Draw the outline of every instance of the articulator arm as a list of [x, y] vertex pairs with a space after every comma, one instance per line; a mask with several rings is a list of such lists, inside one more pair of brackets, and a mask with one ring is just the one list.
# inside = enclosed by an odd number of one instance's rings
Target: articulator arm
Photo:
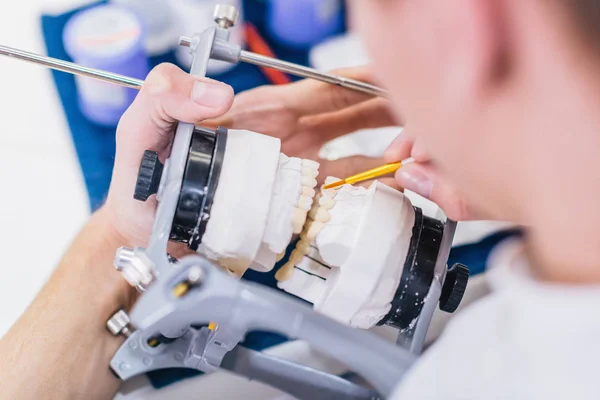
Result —
[[[264, 382], [301, 398], [320, 399], [334, 398], [365, 399], [376, 397], [375, 393], [346, 381], [341, 378], [236, 346], [248, 332], [258, 330], [278, 332], [291, 338], [305, 340], [314, 348], [340, 361], [367, 379], [383, 397], [389, 395], [415, 357], [407, 351], [370, 334], [345, 326], [315, 312], [310, 307], [268, 288], [235, 280], [219, 270], [202, 257], [191, 256], [183, 259], [171, 270], [163, 274], [143, 295], [131, 314], [131, 321], [136, 329], [112, 359], [111, 368], [123, 379], [157, 369], [172, 367], [185, 367], [207, 372], [222, 368]], [[177, 334], [175, 339], [164, 335], [168, 331], [172, 336], [174, 327], [184, 327]]]

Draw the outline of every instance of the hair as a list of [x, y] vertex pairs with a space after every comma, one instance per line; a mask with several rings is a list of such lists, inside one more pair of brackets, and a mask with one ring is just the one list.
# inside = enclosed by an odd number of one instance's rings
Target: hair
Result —
[[572, 13], [573, 15], [575, 28], [579, 31], [585, 40], [596, 48], [600, 48], [600, 0], [562, 0]]

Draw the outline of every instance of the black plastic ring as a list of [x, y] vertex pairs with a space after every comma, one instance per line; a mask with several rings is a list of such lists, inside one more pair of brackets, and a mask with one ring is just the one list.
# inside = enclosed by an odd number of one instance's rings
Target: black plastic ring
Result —
[[444, 226], [441, 221], [423, 215], [421, 208], [414, 207], [415, 211], [415, 221], [408, 253], [404, 266], [402, 275], [389, 312], [378, 324], [392, 326], [402, 330], [410, 328], [421, 312], [434, 277], [435, 267], [441, 244]]
[[209, 129], [196, 127], [192, 136], [178, 203], [171, 230], [170, 239], [176, 241], [186, 243], [191, 250], [196, 250], [201, 241], [210, 215], [210, 211], [219, 179], [227, 140], [227, 130], [220, 127], [215, 131]]

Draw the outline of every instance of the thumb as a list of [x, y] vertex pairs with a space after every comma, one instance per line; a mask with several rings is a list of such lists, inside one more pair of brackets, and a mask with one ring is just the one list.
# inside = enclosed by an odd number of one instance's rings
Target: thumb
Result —
[[157, 147], [159, 151], [166, 141], [170, 143], [175, 125], [179, 121], [189, 123], [197, 123], [205, 119], [220, 116], [230, 108], [234, 97], [233, 90], [230, 86], [207, 78], [199, 78], [191, 76], [172, 64], [161, 64], [152, 70], [146, 79], [140, 92], [133, 103], [121, 119], [118, 130], [118, 135], [124, 139], [135, 140], [140, 148], [145, 146], [147, 148]]

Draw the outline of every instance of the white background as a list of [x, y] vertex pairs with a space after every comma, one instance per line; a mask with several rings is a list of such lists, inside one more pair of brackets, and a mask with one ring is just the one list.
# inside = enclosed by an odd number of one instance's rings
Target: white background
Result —
[[[49, 69], [0, 56], [0, 194], [0, 251], [2, 255], [0, 263], [0, 335], [4, 334], [32, 300], [55, 266], [71, 240], [85, 221], [89, 212], [87, 196], [68, 128]], [[41, 33], [40, 18], [42, 12], [64, 9], [85, 2], [69, 0], [0, 1], [0, 44], [45, 54]]]

